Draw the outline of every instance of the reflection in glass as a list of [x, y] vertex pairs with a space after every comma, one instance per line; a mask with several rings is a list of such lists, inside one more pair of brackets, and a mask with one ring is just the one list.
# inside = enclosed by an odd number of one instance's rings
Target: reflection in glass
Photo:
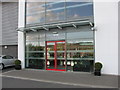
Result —
[[[85, 30], [86, 31], [80, 31], [76, 30], [72, 31], [67, 30], [67, 31], [52, 29], [54, 30], [47, 31], [45, 34], [45, 31], [33, 32], [26, 33], [26, 67], [29, 68], [48, 69], [65, 71], [66, 69], [72, 71], [90, 72], [94, 71], [93, 70], [94, 56], [94, 35], [93, 31], [89, 31]], [[53, 35], [55, 31], [56, 31], [58, 35], [55, 36]]]
[[62, 0], [51, 2], [48, 0], [44, 0], [46, 1], [38, 2], [31, 2], [27, 1], [26, 10], [26, 24], [42, 24], [55, 23], [61, 21], [81, 19], [89, 19], [92, 15], [93, 17], [93, 2], [75, 2], [75, 0]]
[[65, 42], [57, 42], [57, 51], [65, 51]]
[[38, 35], [35, 31], [34, 33], [32, 32], [28, 32], [30, 33], [26, 33], [26, 41], [33, 42], [38, 41]]
[[[45, 58], [45, 49], [44, 51], [45, 46], [36, 46], [29, 44], [27, 45], [26, 46], [26, 67], [33, 68], [44, 69], [44, 68], [45, 63], [44, 65]], [[42, 65], [42, 66], [41, 67], [41, 65]], [[40, 66], [40, 67], [39, 68], [39, 66]]]
[[28, 55], [28, 56], [30, 59], [39, 58], [44, 58], [44, 56], [45, 58], [44, 53], [38, 52], [30, 52]]
[[55, 49], [54, 45], [55, 47], [55, 42], [48, 42], [47, 45], [47, 69], [55, 69], [55, 55], [54, 52], [55, 54], [54, 47]]
[[64, 6], [65, 2], [63, 1], [59, 1], [55, 2], [47, 2], [46, 5], [46, 22], [48, 23], [49, 21], [49, 23], [57, 21], [61, 21], [65, 20], [65, 4]]
[[84, 17], [89, 16], [93, 16], [93, 4], [90, 2], [66, 2], [66, 6], [67, 12], [66, 11], [67, 16], [66, 14], [67, 18], [67, 20], [81, 19]]
[[55, 69], [55, 60], [53, 59], [49, 60], [48, 58], [47, 63], [47, 69]]
[[45, 42], [27, 42], [27, 43], [26, 47], [27, 51], [44, 51], [45, 49]]
[[61, 59], [58, 59], [57, 62], [57, 69], [60, 70], [65, 70], [66, 69], [65, 65], [66, 67], [65, 63], [65, 60]]
[[73, 60], [75, 61], [70, 61], [74, 63], [74, 65], [72, 67], [68, 66], [68, 68], [73, 70], [74, 71], [88, 72], [91, 72], [93, 69], [93, 62], [94, 64], [93, 60], [83, 60], [77, 61], [79, 60]]
[[85, 32], [74, 32], [70, 33], [72, 32], [67, 33], [67, 40], [68, 38], [67, 43], [67, 66], [68, 70], [75, 71], [90, 72], [92, 72], [93, 68], [94, 54], [94, 48], [93, 33], [92, 31], [89, 31]]
[[[56, 30], [48, 31], [47, 30], [46, 36], [46, 40], [49, 41], [56, 41], [65, 40], [65, 30], [61, 30], [55, 29]], [[54, 32], [57, 32], [57, 34], [54, 34]]]
[[[25, 54], [26, 58], [26, 67], [29, 68], [44, 69], [45, 69], [45, 41], [40, 41], [40, 40], [44, 39], [39, 37], [42, 35], [34, 32], [35, 33], [31, 32], [28, 32], [30, 33], [26, 33], [26, 56]], [[43, 34], [42, 38], [44, 36]]]
[[26, 12], [26, 17], [27, 15], [26, 20], [27, 24], [32, 24], [41, 23], [45, 23], [45, 2], [27, 2], [26, 9], [27, 7]]
[[89, 42], [90, 38], [92, 41], [93, 36], [93, 32], [91, 31], [83, 31], [79, 32], [68, 32], [67, 35], [67, 39], [77, 39], [75, 40], [76, 42], [81, 40], [82, 41], [87, 41], [88, 40]]
[[48, 69], [61, 70], [65, 70], [65, 65], [66, 67], [65, 62], [65, 42], [63, 41], [48, 41], [47, 44], [47, 71]]
[[54, 58], [54, 47], [55, 43], [47, 43], [47, 59]]
[[[70, 43], [68, 42], [68, 44], [67, 44], [67, 56], [68, 58], [79, 58], [80, 60], [81, 58], [93, 58], [93, 56], [94, 54], [93, 53], [94, 52], [93, 42], [90, 42], [89, 43], [87, 42], [85, 43], [85, 42], [82, 43], [82, 42], [79, 42], [79, 43]], [[84, 43], [84, 44], [83, 44]]]
[[34, 59], [29, 59], [29, 63], [28, 67], [31, 68], [40, 69], [44, 69], [45, 65], [44, 67], [45, 63], [45, 60], [43, 59], [44, 60], [40, 59], [42, 60], [38, 59], [36, 59], [32, 60]]

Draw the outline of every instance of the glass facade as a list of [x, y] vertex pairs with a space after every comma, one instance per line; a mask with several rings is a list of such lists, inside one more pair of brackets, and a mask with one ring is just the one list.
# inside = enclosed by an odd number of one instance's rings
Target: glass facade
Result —
[[88, 72], [93, 70], [94, 53], [94, 45], [93, 36], [93, 32], [91, 31], [84, 31], [78, 32], [79, 31], [75, 32], [68, 32], [67, 35], [67, 68], [68, 70], [77, 71], [83, 71]]
[[45, 23], [45, 2], [27, 2], [26, 8], [27, 6], [26, 11], [26, 24], [30, 24], [41, 23]]
[[26, 23], [27, 25], [36, 24], [46, 24], [61, 22], [61, 21], [64, 22], [71, 20], [73, 21], [76, 20], [89, 19], [92, 15], [93, 17], [93, 3], [91, 2], [74, 2], [74, 0], [62, 0], [53, 2], [49, 2], [49, 0], [47, 2], [47, 0], [44, 2], [29, 2], [29, 0], [26, 4]]
[[93, 4], [89, 2], [74, 2], [74, 0], [70, 0], [72, 1], [70, 3], [69, 0], [66, 2], [66, 16], [67, 20], [71, 20], [80, 19], [85, 18], [83, 17], [88, 18], [89, 16], [93, 16]]
[[65, 19], [65, 5], [64, 1], [61, 1], [57, 2], [47, 2], [46, 5], [46, 23], [55, 22], [60, 21], [64, 21]]
[[[26, 33], [26, 67], [29, 68], [33, 68], [50, 70], [67, 71], [76, 71], [87, 72], [91, 72], [93, 71], [94, 55], [94, 32], [89, 29], [86, 29], [82, 31], [80, 29], [74, 30], [74, 28], [67, 28], [64, 30], [65, 29], [61, 30], [55, 29], [49, 31], [45, 31], [33, 32]], [[85, 27], [84, 25], [83, 27]]]
[[[26, 45], [25, 64], [26, 68], [32, 68], [49, 70], [66, 71], [74, 71], [87, 72], [91, 72], [93, 71], [94, 57], [94, 31], [90, 31], [90, 26], [84, 25], [79, 26], [81, 27], [77, 26], [77, 28], [73, 27], [65, 27], [61, 29], [55, 28], [53, 28], [49, 30], [39, 30], [36, 32], [31, 31], [27, 32], [26, 33]], [[63, 0], [52, 2], [46, 0], [43, 2], [27, 2], [26, 5], [26, 25], [31, 25], [35, 26], [36, 24], [38, 25], [42, 25], [56, 23], [72, 21], [80, 20], [89, 19], [93, 16], [93, 3], [91, 2], [74, 2], [74, 0]]]
[[45, 37], [44, 30], [42, 33], [38, 34], [38, 32], [36, 33], [26, 33], [26, 67], [32, 68], [43, 69], [44, 69], [45, 65]]

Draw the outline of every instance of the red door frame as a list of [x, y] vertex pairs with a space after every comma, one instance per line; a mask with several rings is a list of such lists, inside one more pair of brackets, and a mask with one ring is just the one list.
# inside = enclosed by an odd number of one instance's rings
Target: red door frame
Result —
[[[46, 70], [61, 71], [66, 71], [66, 62], [65, 65], [65, 69], [61, 70], [62, 69], [57, 69], [57, 42], [66, 42], [64, 41], [46, 41]], [[47, 60], [48, 62], [47, 53], [47, 47], [48, 47], [47, 43], [55, 43], [54, 48], [54, 68], [56, 69], [48, 69], [47, 66]], [[64, 52], [65, 56], [66, 58], [66, 54]], [[64, 47], [65, 48], [65, 44]], [[65, 50], [66, 50], [67, 49], [65, 49]], [[65, 61], [66, 61], [66, 60], [65, 59]]]

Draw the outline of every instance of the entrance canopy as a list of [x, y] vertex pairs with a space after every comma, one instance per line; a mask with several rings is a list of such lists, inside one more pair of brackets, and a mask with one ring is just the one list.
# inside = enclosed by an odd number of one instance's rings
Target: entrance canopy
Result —
[[67, 22], [53, 23], [51, 24], [39, 25], [40, 26], [36, 25], [38, 26], [24, 27], [18, 28], [17, 31], [23, 31], [21, 32], [32, 31], [45, 30], [54, 29], [52, 28], [64, 29], [62, 28], [67, 27], [74, 26], [72, 27], [77, 28], [79, 26], [85, 26], [83, 25], [88, 26], [90, 26], [93, 31], [92, 27], [93, 28], [94, 27], [94, 23], [90, 21], [86, 20], [81, 20], [81, 21]]

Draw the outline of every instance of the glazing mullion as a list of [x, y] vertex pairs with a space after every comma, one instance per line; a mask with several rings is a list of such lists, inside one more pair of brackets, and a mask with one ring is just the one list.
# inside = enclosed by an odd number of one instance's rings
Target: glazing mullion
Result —
[[65, 62], [66, 68], [65, 68], [67, 72], [67, 30], [65, 30]]

